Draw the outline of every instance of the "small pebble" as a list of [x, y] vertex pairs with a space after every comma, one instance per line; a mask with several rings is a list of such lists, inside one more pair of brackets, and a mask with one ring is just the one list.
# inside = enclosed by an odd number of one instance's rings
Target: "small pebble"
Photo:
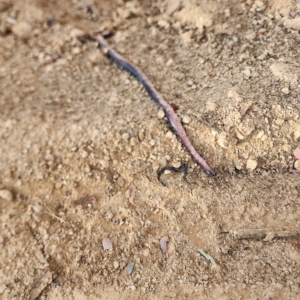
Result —
[[157, 117], [158, 115], [158, 119], [160, 119], [164, 118], [165, 114], [163, 110], [161, 108], [158, 112]]
[[55, 182], [55, 187], [56, 189], [60, 189], [62, 187], [62, 183], [61, 182], [57, 182], [56, 184]]
[[226, 137], [226, 133], [222, 132], [224, 133], [220, 133], [217, 137], [217, 141], [218, 145], [225, 149], [228, 148], [229, 144], [228, 146], [228, 142]]
[[6, 22], [13, 25], [17, 23], [17, 22], [14, 18], [8, 17], [5, 19]]
[[122, 135], [122, 139], [127, 140], [129, 139], [129, 134], [127, 133], [123, 133]]
[[286, 88], [282, 88], [281, 91], [283, 93], [287, 95], [291, 92], [290, 91], [289, 88], [285, 87]]
[[130, 262], [126, 267], [126, 272], [129, 276], [132, 272], [134, 267], [134, 262]]
[[88, 157], [88, 153], [84, 150], [83, 149], [81, 156], [83, 158], [84, 158]]
[[241, 72], [248, 77], [252, 76], [251, 75], [251, 70], [248, 68], [247, 68]]
[[256, 137], [259, 139], [261, 139], [264, 135], [264, 131], [262, 130], [260, 130], [257, 135]]
[[114, 260], [113, 265], [116, 270], [119, 266], [119, 263], [116, 261], [115, 262]]
[[12, 32], [18, 37], [24, 39], [29, 37], [31, 32], [31, 26], [26, 22], [20, 22], [16, 24], [12, 27]]
[[257, 166], [257, 161], [255, 160], [250, 159], [248, 160], [247, 161], [246, 168], [249, 170], [253, 171]]
[[191, 118], [188, 116], [183, 116], [182, 121], [184, 124], [189, 124], [191, 122]]
[[149, 256], [150, 252], [151, 251], [147, 248], [143, 251], [143, 254], [145, 257]]
[[136, 289], [137, 288], [133, 285], [132, 285], [128, 287], [132, 290], [130, 291], [135, 291]]
[[145, 139], [145, 135], [143, 131], [139, 132], [138, 136], [140, 141], [143, 141]]
[[7, 201], [12, 201], [13, 199], [13, 195], [11, 191], [4, 189], [2, 190], [0, 190], [0, 198], [1, 198]]
[[300, 160], [296, 160], [294, 164], [294, 168], [299, 171], [300, 171]]
[[244, 138], [244, 137], [241, 133], [237, 131], [236, 133], [236, 137], [240, 140], [243, 140]]
[[70, 36], [73, 37], [79, 37], [84, 35], [86, 33], [82, 30], [77, 28], [73, 29], [72, 29], [70, 33]]
[[168, 29], [170, 26], [170, 25], [166, 20], [160, 19], [157, 24], [159, 25], [157, 26], [164, 28], [164, 29]]
[[170, 131], [168, 131], [165, 136], [166, 138], [171, 139], [173, 137], [173, 133]]
[[103, 238], [102, 243], [102, 245], [105, 250], [109, 250], [112, 249], [112, 242], [107, 238]]
[[173, 64], [174, 60], [173, 62], [173, 59], [170, 58], [166, 63], [166, 65], [167, 67]]
[[285, 152], [291, 152], [291, 146], [288, 144], [284, 144], [286, 145], [282, 145], [284, 146], [282, 147]]
[[81, 51], [82, 50], [78, 47], [76, 47], [72, 49], [72, 53], [75, 54], [79, 54]]
[[150, 141], [150, 145], [153, 146], [155, 146], [156, 143], [154, 139], [151, 139]]
[[39, 214], [39, 212], [40, 214], [43, 209], [43, 206], [39, 205], [34, 205], [33, 208], [34, 212]]
[[204, 58], [200, 57], [199, 59], [199, 63], [202, 64], [206, 63], [205, 62]]

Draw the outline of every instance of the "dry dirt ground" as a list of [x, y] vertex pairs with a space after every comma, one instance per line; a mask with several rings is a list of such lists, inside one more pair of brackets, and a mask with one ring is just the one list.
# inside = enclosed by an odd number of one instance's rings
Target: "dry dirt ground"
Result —
[[[0, 202], [1, 207], [0, 260], [0, 298], [6, 299], [300, 299], [300, 243], [299, 232], [300, 174], [287, 172], [294, 159], [293, 152], [300, 144], [299, 94], [300, 88], [300, 1], [285, 0], [259, 1], [160, 0], [154, 1], [35, 0], [21, 1], [5, 0], [0, 2]], [[169, 124], [138, 82], [106, 57], [95, 43], [82, 37], [85, 32], [110, 28], [115, 32], [109, 40], [110, 44], [147, 74], [166, 100], [179, 106], [178, 114], [185, 120], [185, 128], [196, 149], [201, 153], [217, 173], [215, 177], [208, 176], [190, 157], [170, 128]], [[163, 187], [157, 180], [156, 171], [165, 166], [177, 166], [186, 161], [189, 165], [186, 183], [181, 173], [166, 172], [162, 177], [167, 186]], [[163, 236], [169, 236], [168, 259], [164, 258], [158, 243]], [[94, 204], [74, 206], [73, 200], [94, 194]], [[129, 187], [133, 183], [136, 187], [135, 206], [129, 202]], [[112, 240], [112, 250], [104, 250], [101, 243], [104, 236]], [[201, 248], [214, 259], [215, 264], [199, 253]], [[125, 272], [129, 262], [135, 263], [131, 275]]]

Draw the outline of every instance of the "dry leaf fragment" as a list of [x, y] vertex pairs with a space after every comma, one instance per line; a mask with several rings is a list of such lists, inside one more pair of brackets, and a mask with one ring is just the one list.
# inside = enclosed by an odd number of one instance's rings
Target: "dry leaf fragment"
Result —
[[103, 238], [102, 243], [104, 250], [111, 250], [112, 248], [112, 242], [107, 238]]
[[296, 148], [294, 151], [294, 155], [296, 159], [300, 160], [300, 148]]
[[167, 259], [168, 257], [167, 246], [167, 242], [169, 242], [169, 240], [168, 236], [165, 236], [161, 238], [160, 241], [160, 247], [163, 253], [165, 258]]
[[136, 187], [132, 182], [129, 187], [130, 193], [129, 198], [129, 202], [133, 205], [135, 206], [134, 201], [133, 201], [135, 197], [136, 189]]

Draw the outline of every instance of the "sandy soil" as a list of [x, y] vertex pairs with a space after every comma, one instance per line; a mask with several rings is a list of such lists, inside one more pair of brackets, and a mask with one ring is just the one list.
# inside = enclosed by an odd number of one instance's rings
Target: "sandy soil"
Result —
[[[300, 291], [300, 257], [299, 218], [300, 174], [287, 172], [294, 159], [293, 152], [300, 144], [299, 94], [300, 88], [300, 0], [247, 1], [179, 0], [135, 1], [51, 0], [5, 1], [0, 1], [0, 202], [1, 208], [0, 299], [297, 299]], [[179, 106], [178, 114], [185, 120], [185, 128], [196, 149], [201, 153], [218, 174], [210, 178], [190, 157], [172, 131], [167, 121], [137, 81], [103, 55], [95, 43], [81, 37], [85, 32], [113, 28], [115, 35], [108, 40], [112, 46], [144, 71], [166, 100]], [[168, 172], [161, 177], [168, 186], [164, 187], [157, 181], [156, 171], [165, 166], [178, 166], [182, 162], [188, 162], [188, 184], [179, 173]], [[94, 204], [74, 206], [73, 200], [94, 194]], [[169, 237], [167, 260], [163, 255], [158, 242], [164, 235]], [[112, 250], [104, 250], [101, 243], [104, 236], [112, 241]], [[131, 183], [137, 188], [133, 206], [129, 201]], [[201, 248], [214, 259], [215, 264], [199, 253]], [[131, 261], [135, 264], [131, 274], [126, 274], [126, 267]]]

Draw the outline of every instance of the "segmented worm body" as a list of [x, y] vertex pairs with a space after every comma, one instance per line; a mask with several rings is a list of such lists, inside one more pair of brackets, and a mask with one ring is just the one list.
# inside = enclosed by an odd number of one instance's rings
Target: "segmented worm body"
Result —
[[147, 77], [136, 67], [130, 63], [124, 58], [109, 46], [107, 42], [101, 34], [92, 34], [91, 37], [97, 41], [99, 45], [102, 49], [105, 54], [114, 61], [121, 67], [127, 71], [131, 74], [143, 85], [145, 89], [153, 100], [164, 110], [165, 114], [174, 130], [179, 137], [182, 143], [194, 159], [199, 165], [203, 167], [206, 172], [211, 175], [215, 175], [215, 172], [211, 168], [206, 162], [197, 152], [190, 141], [181, 123], [180, 118], [176, 114], [172, 106], [167, 103], [162, 97], [159, 92], [155, 89], [153, 85]]

